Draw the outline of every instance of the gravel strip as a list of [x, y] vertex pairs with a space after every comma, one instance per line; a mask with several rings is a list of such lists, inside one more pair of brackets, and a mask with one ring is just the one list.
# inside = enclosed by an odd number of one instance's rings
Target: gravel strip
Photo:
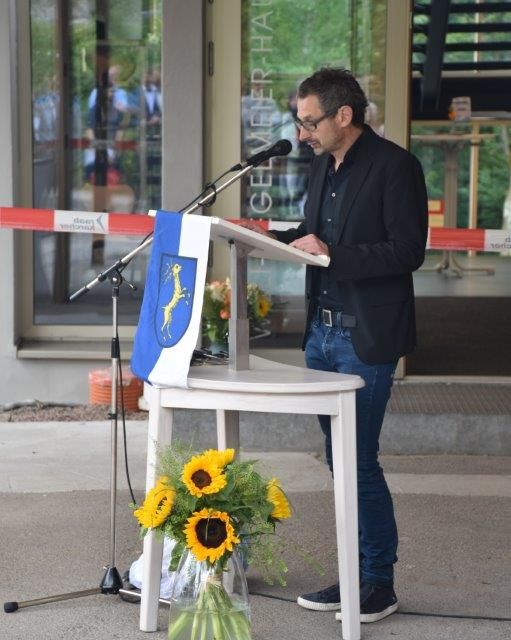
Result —
[[[0, 409], [0, 422], [65, 422], [76, 421], [80, 422], [109, 420], [108, 415], [110, 407], [106, 405], [55, 405], [36, 401], [31, 404]], [[148, 413], [144, 411], [126, 412], [125, 416], [127, 420], [146, 420], [148, 417]], [[123, 418], [122, 417], [119, 411], [119, 418]]]

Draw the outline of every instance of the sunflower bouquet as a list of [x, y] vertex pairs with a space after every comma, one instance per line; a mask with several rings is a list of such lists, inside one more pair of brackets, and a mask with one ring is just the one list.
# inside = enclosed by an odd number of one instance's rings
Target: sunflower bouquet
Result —
[[[175, 541], [170, 568], [177, 571], [175, 585], [179, 585], [188, 579], [190, 584], [183, 591], [195, 589], [196, 595], [192, 605], [180, 606], [178, 600], [171, 596], [171, 613], [168, 640], [203, 640], [211, 638], [218, 640], [251, 640], [248, 605], [244, 609], [225, 585], [224, 580], [234, 561], [239, 565], [238, 550], [246, 563], [261, 570], [264, 578], [271, 583], [277, 581], [285, 585], [284, 576], [287, 569], [281, 557], [285, 542], [276, 535], [275, 529], [278, 522], [291, 516], [290, 506], [277, 478], [265, 479], [256, 471], [254, 461], [237, 461], [234, 449], [205, 451], [193, 456], [190, 450], [175, 445], [160, 452], [160, 476], [155, 487], [149, 491], [141, 507], [133, 512], [142, 527], [142, 535], [151, 529]], [[191, 579], [190, 556], [199, 570]]]
[[[203, 319], [203, 335], [208, 337], [211, 343], [226, 343], [228, 334], [228, 326], [230, 315], [231, 291], [230, 279], [226, 277], [225, 281], [213, 281], [205, 285], [202, 315]], [[258, 285], [250, 282], [247, 287], [247, 313], [249, 320], [251, 334], [255, 334], [262, 330], [263, 323], [271, 308], [270, 299]]]

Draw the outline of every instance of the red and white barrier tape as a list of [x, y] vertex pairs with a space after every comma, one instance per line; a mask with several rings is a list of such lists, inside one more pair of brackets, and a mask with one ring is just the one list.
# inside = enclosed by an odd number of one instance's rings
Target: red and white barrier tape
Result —
[[511, 231], [503, 230], [471, 229], [443, 228], [431, 227], [428, 232], [427, 249], [435, 249], [459, 251], [473, 250], [477, 251], [498, 252], [511, 249]]
[[142, 214], [112, 213], [101, 213], [93, 212], [1, 207], [0, 212], [0, 228], [8, 228], [37, 231], [64, 232], [123, 235], [145, 235], [153, 230], [154, 224], [154, 218]]
[[[92, 212], [0, 207], [0, 228], [9, 228], [35, 231], [66, 232], [121, 235], [145, 235], [153, 230], [154, 218], [150, 215], [122, 213], [102, 213]], [[511, 231], [502, 230], [464, 229], [433, 227], [428, 232], [427, 248], [432, 250], [477, 251], [498, 252], [511, 249]], [[264, 229], [286, 229], [294, 225], [284, 221], [274, 221], [262, 220], [257, 222]]]

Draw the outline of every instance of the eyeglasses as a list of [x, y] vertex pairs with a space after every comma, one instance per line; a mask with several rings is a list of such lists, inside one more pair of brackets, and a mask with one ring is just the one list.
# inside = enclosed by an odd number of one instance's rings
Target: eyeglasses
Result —
[[334, 110], [327, 112], [320, 117], [316, 119], [305, 120], [303, 121], [297, 117], [293, 119], [295, 124], [298, 129], [302, 128], [310, 132], [315, 131], [317, 128], [319, 123], [326, 119], [335, 115], [340, 107], [339, 107]]

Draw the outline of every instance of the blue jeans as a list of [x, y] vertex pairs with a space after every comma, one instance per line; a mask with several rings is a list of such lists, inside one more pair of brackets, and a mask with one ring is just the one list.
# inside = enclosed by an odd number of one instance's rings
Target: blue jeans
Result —
[[[356, 354], [351, 341], [350, 330], [337, 327], [328, 327], [314, 319], [306, 342], [305, 355], [307, 367], [312, 369], [358, 375], [365, 380], [365, 387], [356, 391], [357, 463], [360, 574], [363, 581], [375, 584], [389, 583], [393, 581], [393, 565], [397, 560], [398, 538], [392, 499], [378, 460], [379, 438], [387, 402], [390, 396], [396, 362], [378, 365], [368, 365], [361, 361]], [[333, 472], [332, 457], [330, 416], [319, 415], [319, 422], [325, 437], [326, 458], [329, 468]]]

